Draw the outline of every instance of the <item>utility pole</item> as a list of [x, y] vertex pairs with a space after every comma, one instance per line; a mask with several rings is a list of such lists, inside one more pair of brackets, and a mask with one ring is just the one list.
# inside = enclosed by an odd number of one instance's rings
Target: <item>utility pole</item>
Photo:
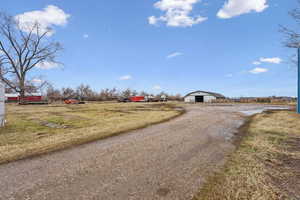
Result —
[[297, 113], [300, 114], [300, 49], [298, 46], [298, 92], [297, 96], [298, 94], [297, 99]]

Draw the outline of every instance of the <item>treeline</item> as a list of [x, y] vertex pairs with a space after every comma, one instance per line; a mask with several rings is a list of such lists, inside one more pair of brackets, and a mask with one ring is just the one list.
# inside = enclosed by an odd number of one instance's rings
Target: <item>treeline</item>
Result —
[[211, 102], [216, 103], [289, 103], [296, 102], [297, 100], [297, 98], [293, 97], [287, 97], [283, 96], [283, 97], [272, 96], [270, 97], [246, 97], [234, 98], [218, 99]]
[[110, 89], [108, 88], [100, 90], [102, 91], [97, 91], [93, 90], [89, 85], [87, 85], [82, 84], [75, 88], [66, 87], [68, 88], [57, 89], [52, 86], [48, 86], [46, 90], [46, 98], [50, 101], [59, 101], [72, 98], [84, 101], [111, 101], [118, 100], [124, 98], [128, 98], [132, 96], [151, 96], [155, 98], [160, 98], [161, 96], [165, 96], [170, 100], [175, 100], [179, 101], [182, 100], [182, 96], [179, 94], [174, 95], [163, 92], [160, 93], [155, 95], [144, 91], [139, 92], [131, 89], [119, 90], [115, 88]]

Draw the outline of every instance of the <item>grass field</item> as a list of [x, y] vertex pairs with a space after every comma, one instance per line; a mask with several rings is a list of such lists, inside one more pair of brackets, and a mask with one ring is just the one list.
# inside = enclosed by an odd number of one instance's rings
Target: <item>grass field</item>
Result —
[[100, 139], [119, 134], [123, 132], [140, 128], [163, 121], [167, 120], [179, 115], [183, 111], [177, 110], [175, 104], [159, 103], [91, 103], [80, 105], [65, 105], [61, 104], [53, 105], [29, 105], [25, 106], [13, 105], [7, 105], [7, 122], [6, 127], [0, 129], [0, 163], [6, 162], [34, 155], [45, 153], [75, 145], [84, 143]]
[[246, 134], [242, 140], [236, 152], [231, 156], [224, 169], [207, 180], [208, 181], [194, 200], [277, 200], [281, 199], [296, 200], [300, 200], [300, 116], [291, 111], [275, 111], [261, 114], [254, 116], [240, 131]]

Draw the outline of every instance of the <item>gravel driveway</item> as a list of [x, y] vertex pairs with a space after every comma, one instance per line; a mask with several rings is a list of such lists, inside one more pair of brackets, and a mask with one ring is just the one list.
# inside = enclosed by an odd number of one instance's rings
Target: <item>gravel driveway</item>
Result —
[[164, 199], [181, 200], [190, 199], [196, 193], [206, 177], [225, 162], [226, 156], [234, 150], [231, 138], [245, 119], [245, 114], [239, 111], [258, 110], [264, 107], [257, 105], [217, 106], [186, 105], [187, 113], [171, 121], [128, 133], [122, 135], [37, 157], [0, 165], [0, 200], [7, 200], [102, 200], [125, 200], [129, 199], [142, 200]]

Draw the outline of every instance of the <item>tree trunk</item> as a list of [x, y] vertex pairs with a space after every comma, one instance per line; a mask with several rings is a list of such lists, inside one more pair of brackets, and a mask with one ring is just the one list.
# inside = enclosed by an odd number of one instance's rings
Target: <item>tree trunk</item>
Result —
[[19, 96], [20, 94], [19, 99], [19, 104], [24, 105], [26, 103], [25, 100], [25, 80], [24, 82], [25, 78], [24, 80], [22, 78], [20, 81], [20, 89]]
[[25, 103], [25, 91], [23, 90], [18, 94], [20, 95], [19, 98], [19, 104], [24, 105]]

